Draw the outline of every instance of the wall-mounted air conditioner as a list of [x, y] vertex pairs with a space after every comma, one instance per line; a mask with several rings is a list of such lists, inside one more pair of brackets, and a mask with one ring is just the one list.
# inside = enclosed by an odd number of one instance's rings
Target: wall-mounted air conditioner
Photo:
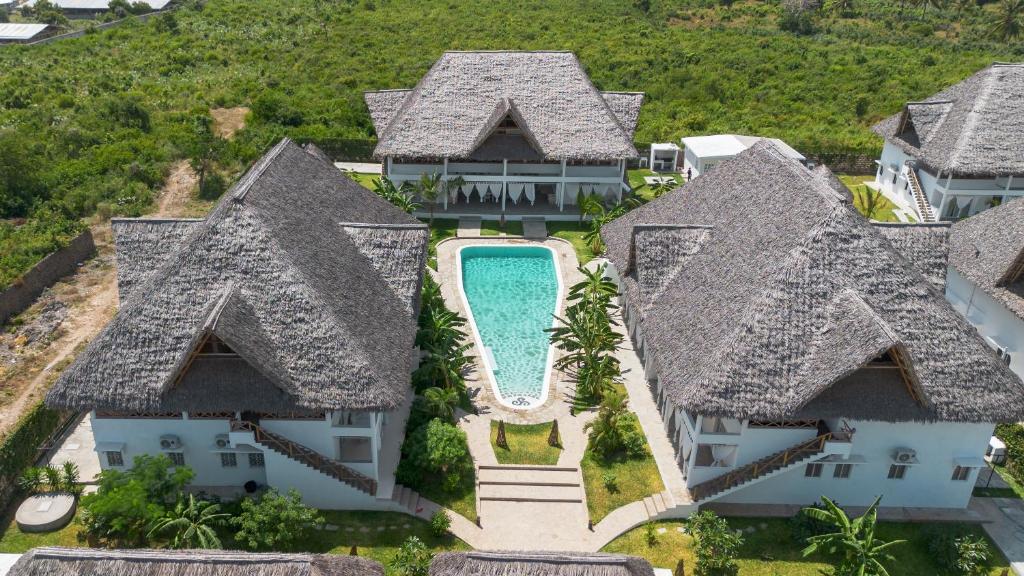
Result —
[[909, 448], [899, 448], [894, 452], [893, 459], [896, 463], [903, 464], [910, 464], [916, 462], [916, 451]]
[[221, 449], [230, 447], [230, 442], [228, 434], [217, 434], [215, 437], [214, 443], [216, 447]]
[[182, 444], [180, 438], [176, 435], [168, 434], [160, 436], [160, 448], [163, 450], [172, 450], [176, 449], [181, 448]]

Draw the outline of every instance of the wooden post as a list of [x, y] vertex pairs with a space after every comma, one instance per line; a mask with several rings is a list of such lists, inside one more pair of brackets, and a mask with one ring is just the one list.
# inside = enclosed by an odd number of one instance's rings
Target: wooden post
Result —
[[499, 420], [496, 442], [497, 446], [504, 449], [509, 449], [507, 442], [504, 424], [503, 420]]
[[680, 559], [677, 564], [674, 572], [672, 576], [685, 576], [685, 563], [683, 559]]
[[356, 545], [352, 545], [354, 546], [351, 546], [349, 555], [352, 556], [358, 556], [358, 550]]
[[548, 444], [553, 447], [560, 447], [561, 445], [558, 425], [557, 419], [552, 422], [552, 428], [548, 438]]

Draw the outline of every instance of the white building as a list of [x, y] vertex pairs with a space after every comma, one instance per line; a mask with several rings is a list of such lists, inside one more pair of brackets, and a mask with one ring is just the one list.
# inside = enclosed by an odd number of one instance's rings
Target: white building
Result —
[[[93, 18], [109, 10], [109, 6], [110, 0], [50, 0], [53, 5], [60, 9], [63, 14], [69, 18]], [[173, 0], [140, 0], [149, 6], [154, 11], [164, 10]], [[24, 4], [27, 6], [33, 6], [36, 0], [29, 0]]]
[[574, 208], [579, 194], [598, 194], [610, 203], [619, 201], [623, 192], [629, 190], [625, 172], [626, 161], [639, 156], [632, 139], [644, 94], [597, 91], [573, 53], [567, 52], [445, 52], [414, 89], [367, 92], [365, 98], [379, 139], [373, 155], [383, 162], [383, 174], [397, 184], [418, 181], [421, 174], [437, 174], [446, 182], [461, 178], [462, 186], [452, 187], [438, 199], [436, 208], [451, 214], [478, 214], [495, 218], [502, 214], [512, 219], [540, 214], [567, 219], [577, 218]]
[[807, 160], [804, 156], [780, 139], [741, 135], [727, 134], [687, 137], [681, 139], [684, 151], [683, 173], [690, 169], [693, 177], [706, 173], [723, 161], [733, 157], [763, 140], [771, 140], [783, 154], [802, 163]]
[[[1024, 386], [943, 297], [948, 225], [874, 225], [855, 212], [848, 191], [823, 167], [811, 171], [771, 142], [763, 142], [727, 161], [718, 169], [619, 218], [602, 229], [615, 277], [622, 287], [623, 313], [677, 454], [692, 500], [697, 504], [811, 504], [824, 494], [847, 506], [867, 506], [879, 494], [885, 507], [965, 508], [995, 423], [1024, 417]], [[773, 209], [779, 197], [787, 197], [787, 211]]]
[[947, 298], [976, 328], [997, 354], [1016, 373], [1024, 377], [1024, 257], [1024, 200], [1015, 199], [984, 213], [956, 223], [952, 228], [946, 292]]
[[880, 189], [915, 209], [919, 221], [929, 222], [958, 220], [977, 213], [1011, 198], [1024, 196], [1024, 65], [996, 63], [924, 101], [907, 103], [901, 112], [879, 123], [872, 129], [886, 139], [875, 178]]
[[679, 154], [681, 150], [679, 146], [673, 143], [653, 143], [651, 146], [648, 161], [648, 166], [652, 171], [661, 172], [673, 172], [677, 171], [678, 167]]
[[257, 486], [299, 489], [308, 505], [333, 509], [393, 509], [394, 474], [410, 402], [416, 319], [428, 234], [424, 225], [338, 173], [322, 152], [284, 140], [252, 167], [204, 220], [118, 219], [114, 223], [121, 308], [115, 318], [61, 376], [46, 398], [50, 406], [89, 412], [101, 466], [105, 469], [130, 466], [137, 455], [162, 453], [195, 471], [194, 489]]
[[0, 44], [17, 43], [26, 43], [41, 39], [51, 28], [48, 24], [31, 23], [0, 23]]

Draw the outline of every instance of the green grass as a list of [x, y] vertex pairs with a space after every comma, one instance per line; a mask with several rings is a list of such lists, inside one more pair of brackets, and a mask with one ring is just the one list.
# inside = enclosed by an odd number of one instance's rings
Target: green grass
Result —
[[[436, 246], [440, 241], [457, 236], [458, 219], [449, 219], [435, 218], [430, 228], [430, 239], [428, 249], [428, 265], [436, 270]], [[428, 219], [420, 219], [427, 223]]]
[[481, 224], [481, 236], [499, 236], [502, 232], [509, 236], [523, 236], [523, 226], [522, 221], [514, 221], [510, 220], [506, 221], [504, 229], [501, 229], [497, 220], [483, 220]]
[[589, 225], [585, 223], [581, 224], [577, 221], [546, 221], [548, 235], [554, 237], [569, 241], [573, 246], [576, 252], [580, 266], [595, 258], [595, 255], [588, 244], [583, 238], [584, 234], [589, 230]]
[[[787, 519], [737, 519], [728, 520], [733, 529], [742, 529], [752, 526], [759, 528], [752, 534], [743, 533], [744, 543], [739, 552], [739, 574], [743, 576], [820, 576], [822, 570], [828, 570], [830, 566], [822, 555], [804, 559], [801, 552], [805, 544], [795, 541]], [[982, 529], [975, 525], [942, 523], [935, 524], [881, 523], [876, 536], [884, 540], [906, 539], [908, 541], [891, 549], [896, 560], [888, 565], [890, 574], [904, 576], [933, 576], [941, 572], [927, 548], [928, 536], [935, 531], [954, 531], [965, 530], [984, 537]], [[687, 575], [693, 574], [694, 559], [690, 537], [676, 530], [684, 523], [676, 521], [655, 522], [656, 528], [666, 528], [666, 533], [657, 535], [657, 543], [653, 546], [648, 545], [644, 526], [638, 527], [617, 538], [601, 550], [605, 552], [635, 555], [646, 558], [656, 567], [674, 569], [680, 559], [684, 560]], [[997, 575], [1009, 565], [990, 541], [991, 548], [996, 557], [986, 574]]]
[[[993, 465], [993, 468], [996, 472], [1009, 486], [1009, 488], [998, 489], [992, 488], [975, 488], [974, 495], [978, 496], [995, 497], [1024, 498], [1024, 487], [1009, 471], [1005, 465]], [[982, 473], [987, 474], [983, 469]]]
[[626, 171], [629, 184], [635, 195], [645, 201], [649, 201], [655, 198], [653, 191], [644, 181], [644, 177], [651, 176], [670, 176], [675, 177], [678, 185], [682, 185], [685, 179], [678, 173], [656, 173], [648, 169], [641, 168]]
[[[854, 199], [854, 205], [861, 214], [867, 217], [865, 199], [869, 197], [875, 199], [877, 206], [874, 214], [870, 217], [874, 220], [882, 222], [901, 222], [894, 212], [898, 207], [879, 192], [868, 188], [863, 182], [874, 179], [874, 175], [840, 175], [839, 178], [850, 191]], [[908, 215], [909, 220], [913, 222], [913, 216]]]
[[[404, 541], [411, 536], [416, 536], [435, 552], [455, 550], [468, 550], [469, 546], [462, 541], [450, 535], [438, 537], [431, 534], [428, 522], [402, 513], [359, 511], [322, 511], [327, 524], [338, 526], [336, 531], [321, 530], [312, 532], [302, 543], [302, 552], [349, 554], [352, 546], [356, 546], [359, 555], [381, 562], [386, 568]], [[23, 533], [9, 517], [0, 528], [0, 553], [23, 553], [32, 548], [43, 546], [86, 547], [83, 528], [77, 519], [60, 531], [47, 533]], [[229, 537], [222, 540], [227, 548], [237, 546]], [[394, 572], [388, 568], [389, 575]]]
[[374, 190], [373, 181], [381, 179], [381, 174], [362, 173], [352, 172], [345, 172], [344, 174], [368, 189]]
[[[643, 458], [629, 459], [616, 459], [606, 462], [596, 457], [588, 450], [581, 463], [581, 469], [583, 476], [590, 518], [595, 524], [617, 508], [643, 498], [664, 491], [664, 486], [655, 462], [650, 454]], [[614, 490], [609, 490], [604, 481], [604, 474], [614, 474], [616, 480]]]
[[434, 502], [452, 510], [472, 521], [477, 520], [475, 484], [475, 476], [471, 473], [467, 473], [463, 479], [462, 483], [453, 491], [444, 490], [444, 478], [435, 476], [425, 475], [420, 485], [409, 485], [409, 487], [418, 492], [424, 497]]
[[505, 424], [506, 439], [509, 449], [499, 447], [496, 443], [498, 423], [492, 419], [490, 436], [491, 444], [499, 464], [542, 465], [556, 465], [562, 450], [558, 447], [553, 447], [548, 444], [548, 439], [552, 427], [552, 423], [546, 423], [529, 425]]

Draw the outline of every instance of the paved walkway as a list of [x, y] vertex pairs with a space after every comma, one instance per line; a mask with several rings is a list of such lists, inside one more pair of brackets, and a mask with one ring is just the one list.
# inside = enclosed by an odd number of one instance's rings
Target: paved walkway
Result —
[[975, 497], [970, 502], [969, 511], [986, 518], [988, 522], [982, 523], [983, 528], [1010, 563], [1013, 572], [1019, 576], [1024, 576], [1024, 501], [1019, 499], [1001, 498], [981, 498]]
[[95, 449], [95, 440], [92, 432], [91, 421], [86, 413], [78, 424], [70, 428], [68, 432], [58, 442], [56, 451], [49, 457], [47, 464], [59, 467], [65, 462], [72, 462], [78, 467], [80, 481], [87, 484], [94, 483], [101, 470], [98, 454]]
[[339, 170], [347, 172], [352, 172], [368, 174], [382, 174], [382, 165], [378, 163], [346, 162], [335, 162], [334, 164]]
[[478, 216], [463, 216], [458, 219], [457, 237], [461, 238], [472, 237], [479, 237], [481, 234], [482, 219]]
[[524, 217], [522, 221], [523, 227], [523, 237], [527, 239], [536, 240], [544, 240], [547, 236], [547, 231], [544, 217]]

